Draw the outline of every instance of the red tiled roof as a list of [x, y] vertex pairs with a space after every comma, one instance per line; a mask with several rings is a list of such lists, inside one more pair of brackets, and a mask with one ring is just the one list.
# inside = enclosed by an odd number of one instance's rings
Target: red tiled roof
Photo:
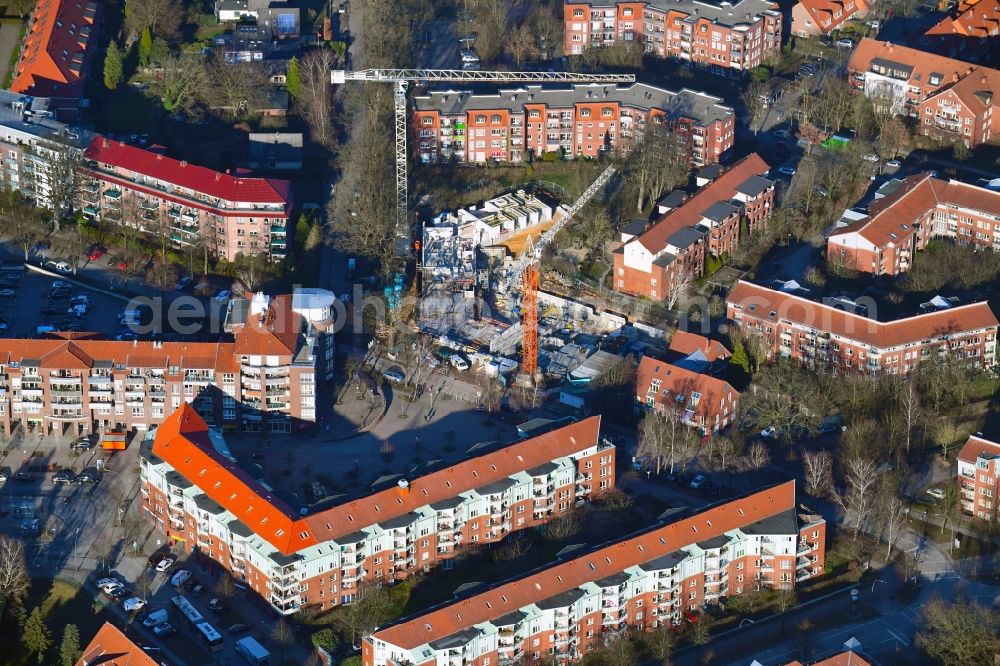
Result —
[[10, 87], [11, 91], [50, 97], [76, 97], [82, 93], [82, 78], [86, 71], [88, 57], [85, 52], [94, 42], [97, 36], [93, 33], [97, 4], [83, 0], [39, 0], [31, 18], [30, 28], [25, 38], [15, 74]]
[[301, 326], [301, 316], [291, 309], [291, 296], [281, 295], [272, 298], [262, 320], [258, 315], [249, 316], [245, 326], [235, 334], [235, 353], [239, 355], [295, 355]]
[[82, 657], [77, 661], [76, 666], [157, 666], [158, 662], [150, 657], [143, 649], [134, 643], [115, 626], [106, 621], [91, 641], [83, 651]]
[[[237, 177], [171, 158], [118, 141], [112, 141], [97, 134], [84, 153], [88, 159], [142, 175], [229, 202], [281, 204], [287, 204], [290, 197], [290, 181], [277, 179]], [[268, 212], [262, 211], [261, 215], [266, 216]]]
[[[687, 405], [693, 392], [701, 393], [701, 397], [694, 411], [695, 416], [706, 418], [708, 430], [712, 429], [715, 413], [721, 413], [720, 402], [733, 394], [740, 395], [728, 382], [650, 357], [644, 356], [638, 365], [636, 381], [636, 396], [644, 402], [653, 379], [659, 379], [662, 385], [654, 397], [657, 407], [676, 403], [676, 396], [684, 396], [685, 400], [683, 404]], [[669, 391], [669, 395], [664, 395], [665, 391]]]
[[1000, 0], [963, 0], [953, 12], [926, 31], [925, 35], [937, 35], [950, 36], [954, 35], [983, 38], [990, 36], [996, 37], [1000, 22]]
[[[870, 662], [851, 651], [846, 651], [817, 662], [812, 662], [812, 666], [873, 666]], [[784, 666], [803, 666], [802, 662], [796, 660], [788, 663]]]
[[958, 459], [967, 462], [974, 464], [979, 456], [984, 453], [1000, 456], [1000, 444], [975, 435], [970, 435], [967, 441], [963, 446], [958, 455]]
[[302, 518], [245, 474], [236, 464], [216, 453], [206, 436], [207, 426], [191, 405], [184, 404], [158, 428], [153, 446], [153, 452], [283, 554], [288, 555], [320, 542], [334, 539], [408, 513], [420, 507], [450, 498], [514, 474], [596, 445], [600, 428], [600, 417], [592, 417], [511, 445], [499, 451], [467, 460], [410, 481], [406, 494], [393, 487]]
[[754, 153], [739, 161], [714, 181], [704, 187], [678, 208], [669, 212], [641, 235], [637, 239], [646, 249], [655, 254], [663, 250], [669, 237], [682, 228], [693, 226], [702, 220], [704, 211], [713, 204], [720, 201], [729, 202], [737, 193], [736, 188], [753, 175], [763, 175], [771, 168], [758, 154]]
[[709, 362], [729, 358], [733, 354], [722, 343], [694, 333], [677, 330], [670, 341], [669, 350], [685, 356], [700, 350]]
[[880, 322], [797, 296], [760, 286], [741, 280], [732, 290], [727, 300], [728, 304], [742, 304], [744, 316], [761, 318], [768, 321], [788, 320], [884, 349], [911, 342], [935, 338], [952, 333], [998, 326], [998, 319], [985, 301], [903, 318], [890, 322]]
[[991, 213], [1000, 217], [1000, 193], [958, 181], [935, 178], [929, 173], [912, 175], [904, 181], [904, 185], [891, 195], [870, 205], [870, 217], [854, 223], [836, 231], [833, 236], [856, 232], [875, 245], [882, 248], [914, 232], [913, 222], [940, 204], [957, 206]]
[[727, 503], [712, 507], [696, 515], [619, 542], [516, 580], [498, 586], [490, 590], [377, 631], [373, 636], [404, 649], [412, 649], [431, 641], [441, 639], [474, 625], [494, 619], [523, 607], [679, 550], [690, 545], [795, 508], [795, 481], [789, 481]]
[[170, 365], [195, 369], [213, 369], [219, 372], [234, 372], [238, 370], [233, 343], [201, 343], [126, 341], [115, 341], [91, 339], [79, 339], [69, 340], [54, 338], [50, 339], [0, 339], [0, 364], [7, 365], [12, 361], [20, 362], [26, 359], [38, 359], [44, 368], [86, 369], [93, 366], [95, 361], [107, 361], [128, 367], [165, 368]]
[[[846, 2], [842, 0], [799, 0], [798, 4], [802, 6], [813, 18], [818, 28], [827, 33], [846, 21], [856, 14], [867, 12], [868, 4], [863, 0], [855, 0], [855, 7], [851, 10], [846, 9]], [[830, 26], [824, 26], [823, 22], [830, 19]], [[841, 12], [839, 18], [835, 17], [837, 11]]]

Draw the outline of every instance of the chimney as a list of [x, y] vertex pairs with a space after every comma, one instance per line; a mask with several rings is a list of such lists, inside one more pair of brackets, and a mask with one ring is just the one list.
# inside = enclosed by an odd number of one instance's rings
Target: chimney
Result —
[[163, 159], [163, 155], [159, 153], [157, 153], [156, 156], [156, 158], [158, 161]]
[[181, 167], [186, 167], [188, 164], [189, 163], [185, 160], [182, 160], [179, 165]]
[[398, 489], [400, 496], [405, 497], [409, 495], [410, 491], [409, 482], [405, 479], [400, 479], [398, 482]]

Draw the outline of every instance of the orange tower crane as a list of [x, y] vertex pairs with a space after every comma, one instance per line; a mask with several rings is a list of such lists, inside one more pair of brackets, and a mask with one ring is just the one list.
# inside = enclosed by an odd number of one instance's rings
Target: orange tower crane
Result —
[[540, 273], [539, 262], [542, 252], [564, 226], [608, 183], [615, 171], [614, 167], [608, 167], [582, 194], [556, 223], [544, 232], [536, 244], [529, 238], [513, 267], [501, 285], [501, 291], [507, 293], [521, 286], [522, 290], [521, 308], [522, 312], [522, 373], [532, 376], [536, 373], [538, 360], [538, 293]]

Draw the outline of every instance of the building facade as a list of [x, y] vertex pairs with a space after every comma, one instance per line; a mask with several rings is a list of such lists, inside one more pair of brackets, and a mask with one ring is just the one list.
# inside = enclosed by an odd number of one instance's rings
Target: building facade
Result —
[[998, 499], [998, 479], [1000, 479], [1000, 444], [983, 438], [977, 434], [970, 437], [959, 453], [957, 463], [957, 480], [960, 506], [963, 513], [984, 521], [993, 522], [998, 519], [997, 507]]
[[857, 91], [862, 92], [876, 104], [898, 115], [910, 116], [916, 120], [920, 133], [940, 141], [952, 143], [959, 142], [971, 148], [994, 139], [1000, 129], [1000, 70], [978, 66], [931, 53], [886, 42], [864, 38], [853, 52], [848, 65], [848, 79]]
[[869, 6], [865, 0], [800, 0], [792, 7], [792, 16], [791, 29], [792, 34], [803, 37], [812, 37], [829, 34], [834, 30], [840, 29], [847, 21], [853, 18], [861, 18], [867, 13]]
[[222, 565], [266, 600], [280, 613], [291, 614], [305, 607], [323, 610], [352, 602], [362, 583], [389, 583], [428, 569], [459, 554], [465, 546], [498, 542], [516, 531], [539, 526], [615, 486], [615, 448], [600, 437], [600, 418], [594, 417], [500, 448], [492, 449], [457, 463], [312, 513], [290, 508], [263, 483], [250, 477], [228, 454], [224, 444], [189, 405], [181, 405], [141, 447], [140, 464], [144, 515], [170, 538]]
[[676, 92], [637, 83], [624, 87], [594, 84], [576, 85], [569, 89], [552, 89], [532, 85], [488, 95], [474, 95], [467, 91], [436, 91], [415, 98], [412, 125], [419, 156], [422, 162], [455, 161], [481, 163], [488, 161], [522, 162], [551, 152], [572, 158], [595, 158], [607, 152], [626, 151], [639, 139], [650, 124], [663, 125], [677, 137], [695, 165], [717, 163], [722, 155], [732, 147], [735, 135], [733, 109], [722, 104], [723, 99], [686, 89]]
[[287, 255], [287, 224], [292, 205], [291, 184], [285, 180], [237, 176], [219, 172], [101, 136], [96, 136], [85, 151], [79, 196], [81, 210], [88, 218], [133, 226], [147, 233], [167, 234], [175, 246], [204, 246], [213, 254], [231, 261], [240, 255], [265, 255], [276, 261]]
[[587, 49], [619, 43], [635, 43], [643, 45], [645, 52], [666, 58], [676, 58], [720, 72], [745, 71], [761, 65], [769, 55], [780, 52], [782, 37], [782, 16], [777, 4], [766, 0], [739, 0], [735, 2], [708, 3], [697, 0], [650, 0], [646, 2], [603, 0], [566, 0], [564, 7], [564, 46], [566, 55], [579, 55]]
[[672, 363], [646, 356], [642, 358], [637, 368], [636, 391], [636, 407], [638, 411], [655, 411], [668, 414], [685, 424], [698, 430], [701, 435], [708, 436], [725, 429], [738, 418], [740, 394], [728, 382], [705, 373], [709, 365], [708, 361], [700, 362], [698, 357], [703, 357], [700, 350], [685, 358]]
[[84, 93], [84, 85], [90, 69], [97, 40], [100, 4], [93, 0], [39, 0], [32, 12], [9, 89], [16, 93], [51, 98], [53, 107], [70, 120], [76, 119], [79, 102]]
[[775, 182], [764, 178], [770, 167], [759, 155], [753, 154], [735, 164], [675, 209], [671, 210], [648, 229], [637, 236], [623, 236], [624, 244], [613, 253], [615, 291], [646, 297], [657, 301], [670, 300], [674, 285], [696, 279], [704, 274], [706, 255], [717, 256], [731, 252], [739, 245], [741, 233], [754, 234], [763, 227], [774, 209]]
[[954, 239], [957, 243], [994, 251], [1000, 250], [1000, 192], [954, 180], [945, 180], [924, 172], [907, 178], [899, 188], [889, 196], [873, 202], [864, 217], [832, 233], [828, 238], [827, 253], [828, 260], [839, 261], [849, 268], [874, 275], [898, 275], [909, 270], [913, 263], [915, 252], [924, 248], [929, 240], [938, 237]]
[[760, 337], [769, 359], [786, 358], [795, 359], [811, 367], [836, 374], [907, 375], [922, 361], [938, 356], [950, 355], [972, 367], [985, 369], [995, 365], [998, 322], [987, 301], [881, 322], [836, 307], [740, 280], [731, 291], [727, 301], [728, 318], [745, 334]]
[[255, 317], [237, 333], [233, 342], [202, 343], [170, 342], [114, 341], [96, 339], [93, 334], [66, 334], [56, 339], [0, 339], [0, 424], [8, 436], [18, 424], [25, 430], [54, 431], [67, 427], [72, 434], [97, 433], [112, 430], [146, 430], [157, 425], [182, 406], [189, 403], [206, 421], [227, 430], [285, 432], [313, 426], [316, 420], [317, 373], [323, 382], [331, 353], [317, 354], [317, 333], [304, 325], [299, 315], [288, 308], [288, 297], [278, 297], [266, 311], [255, 311]]
[[825, 557], [825, 522], [818, 516], [797, 512], [794, 483], [790, 481], [702, 511], [696, 515], [654, 528], [642, 534], [563, 561], [542, 570], [375, 631], [363, 640], [362, 659], [364, 666], [427, 666], [449, 663], [484, 665], [526, 663], [541, 660], [577, 661], [611, 637], [629, 630], [652, 630], [661, 626], [679, 625], [719, 599], [761, 589], [788, 589], [822, 574]]

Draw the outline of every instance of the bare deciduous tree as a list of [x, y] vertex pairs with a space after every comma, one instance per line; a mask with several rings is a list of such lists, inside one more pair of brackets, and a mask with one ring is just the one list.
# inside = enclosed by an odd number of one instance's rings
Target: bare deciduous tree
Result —
[[580, 520], [580, 510], [571, 510], [571, 511], [553, 519], [546, 524], [544, 530], [544, 535], [547, 540], [556, 541], [571, 537], [579, 532], [582, 526]]
[[513, 31], [508, 40], [507, 45], [507, 49], [513, 58], [517, 69], [522, 69], [523, 64], [538, 56], [539, 51], [535, 36], [527, 24], [522, 24]]
[[875, 462], [858, 454], [851, 457], [845, 462], [844, 478], [844, 489], [834, 493], [834, 499], [845, 513], [845, 524], [850, 525], [853, 529], [855, 541], [870, 517], [870, 512], [874, 499], [874, 488], [878, 480], [879, 472]]
[[665, 296], [667, 308], [672, 310], [675, 306], [687, 299], [695, 282], [694, 270], [686, 266], [674, 273], [668, 284]]
[[247, 118], [262, 107], [267, 100], [268, 80], [263, 70], [258, 64], [250, 62], [227, 63], [220, 54], [208, 68], [206, 98], [210, 105], [223, 110], [235, 118]]
[[903, 423], [905, 427], [905, 445], [907, 454], [909, 454], [913, 432], [922, 414], [920, 402], [920, 397], [915, 385], [915, 381], [907, 381], [899, 394], [899, 408]]
[[150, 89], [158, 96], [165, 111], [169, 114], [183, 113], [188, 115], [194, 111], [208, 88], [209, 80], [201, 53], [178, 54], [165, 55], [161, 60], [157, 74], [150, 83]]
[[[308, 52], [303, 58], [300, 67], [301, 91], [296, 103], [301, 105], [302, 114], [309, 126], [312, 139], [321, 145], [328, 148], [333, 146], [335, 142], [332, 117], [332, 102], [330, 80], [330, 71], [335, 67], [335, 55], [331, 49], [315, 49]], [[384, 160], [387, 154], [377, 156]], [[389, 130], [385, 126], [382, 131]]]
[[149, 27], [152, 34], [167, 39], [178, 38], [183, 17], [183, 9], [177, 0], [127, 0], [125, 12], [125, 27], [132, 34], [139, 35], [145, 27]]
[[745, 460], [746, 467], [750, 470], [759, 470], [766, 466], [770, 461], [770, 454], [766, 445], [762, 442], [755, 442], [748, 448]]
[[657, 409], [646, 413], [640, 425], [638, 455], [647, 457], [656, 464], [656, 473], [660, 474], [664, 465], [673, 473], [679, 448], [682, 440], [689, 436], [690, 428], [683, 423], [681, 414], [675, 409]]
[[808, 494], [814, 497], [822, 497], [827, 495], [832, 487], [832, 457], [829, 452], [823, 450], [818, 452], [804, 451], [802, 456], [805, 478], [805, 489]]
[[5, 615], [22, 606], [30, 588], [30, 580], [28, 576], [23, 543], [18, 539], [5, 535], [0, 535], [0, 607]]

